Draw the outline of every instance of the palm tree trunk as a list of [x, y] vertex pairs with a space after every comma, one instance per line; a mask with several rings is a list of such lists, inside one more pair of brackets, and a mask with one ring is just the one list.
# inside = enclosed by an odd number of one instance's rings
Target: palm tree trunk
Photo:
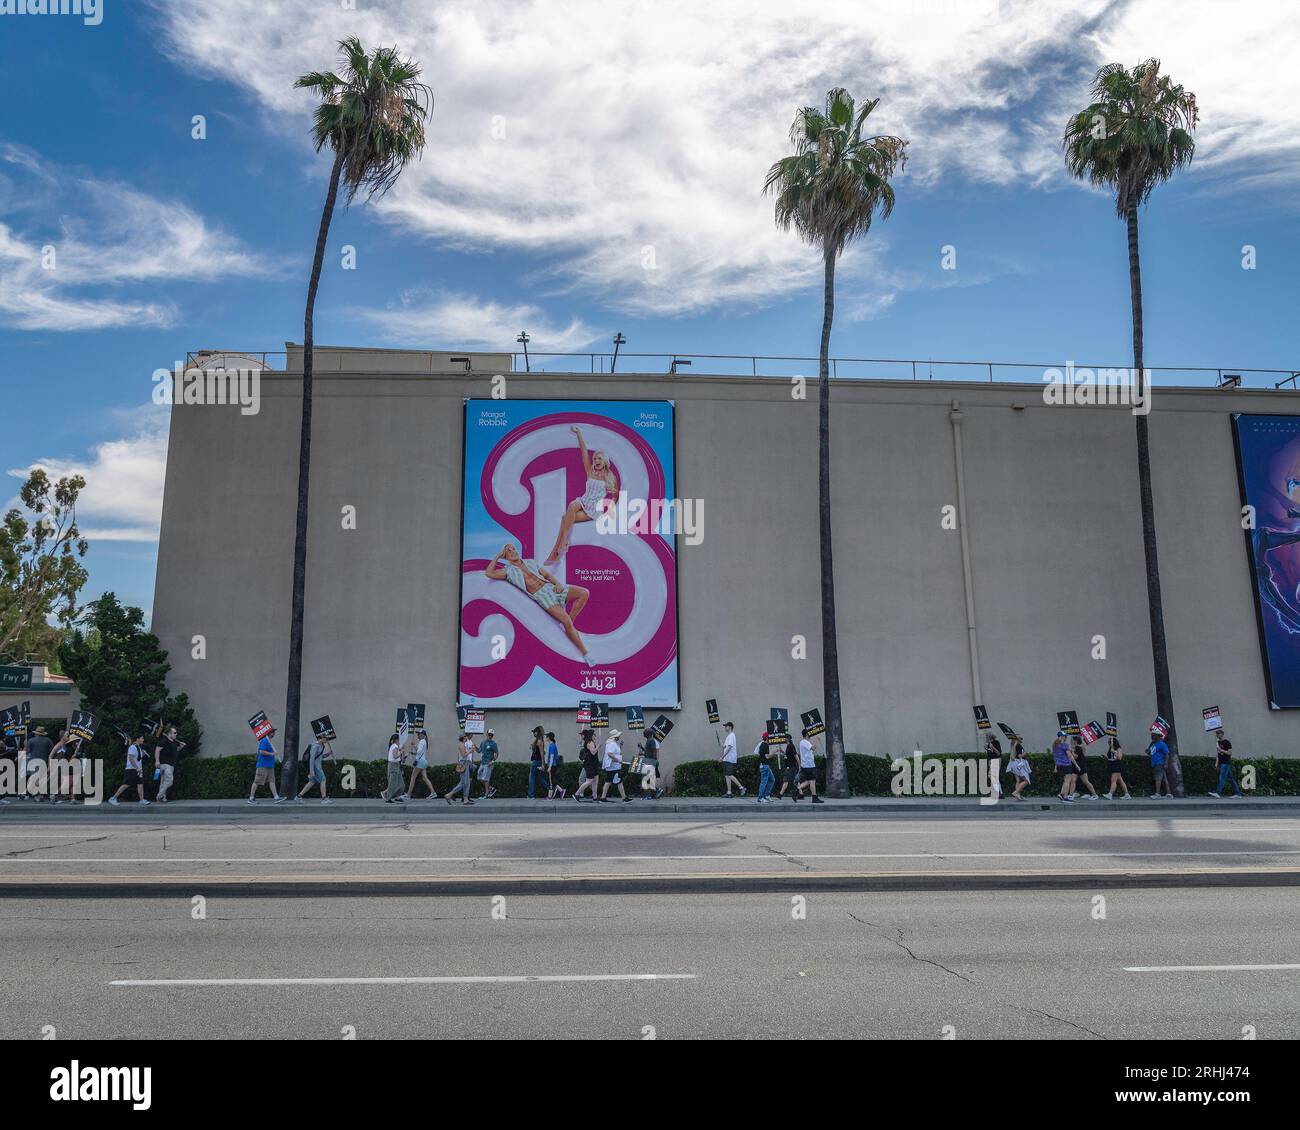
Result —
[[834, 585], [830, 494], [829, 379], [829, 347], [834, 309], [834, 282], [836, 249], [828, 243], [824, 250], [824, 313], [820, 350], [819, 387], [819, 511], [823, 673], [825, 722], [827, 729], [827, 794], [833, 797], [849, 796], [843, 741], [839, 678]]
[[[1147, 413], [1136, 414], [1137, 453], [1143, 542], [1157, 713], [1170, 724], [1166, 740], [1171, 750], [1169, 769], [1171, 785], [1176, 795], [1183, 795], [1183, 783], [1175, 729], [1168, 657], [1165, 636], [1152, 491]], [[1134, 379], [1146, 405], [1147, 391], [1143, 366], [1143, 323], [1137, 209], [1136, 203], [1130, 203], [1126, 211], [1132, 314], [1134, 363]]]
[[313, 392], [314, 308], [332, 216], [336, 202], [342, 165], [342, 153], [336, 153], [319, 228], [304, 317], [302, 403], [291, 615], [291, 630], [283, 747], [282, 791], [289, 796], [296, 795], [303, 644]]

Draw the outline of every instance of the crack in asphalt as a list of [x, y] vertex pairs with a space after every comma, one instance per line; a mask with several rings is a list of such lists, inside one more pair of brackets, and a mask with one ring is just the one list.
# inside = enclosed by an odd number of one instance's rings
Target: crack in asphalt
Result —
[[903, 927], [886, 927], [866, 921], [851, 912], [847, 912], [849, 917], [863, 925], [879, 930], [893, 929], [897, 936], [889, 940], [899, 947], [912, 959], [919, 962], [931, 965], [959, 979], [971, 984], [978, 984], [975, 980], [960, 973], [934, 960], [918, 955], [902, 940], [904, 931]]
[[111, 837], [104, 835], [79, 840], [68, 843], [50, 844], [42, 845], [27, 849], [15, 849], [5, 853], [6, 858], [28, 855], [40, 851], [44, 851], [56, 848], [72, 847], [95, 842], [103, 842]]

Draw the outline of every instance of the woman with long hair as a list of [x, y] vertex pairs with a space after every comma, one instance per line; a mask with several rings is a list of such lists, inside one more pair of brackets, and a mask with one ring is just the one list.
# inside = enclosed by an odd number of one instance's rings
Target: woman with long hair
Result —
[[428, 749], [427, 732], [421, 729], [418, 734], [414, 765], [411, 775], [407, 793], [411, 800], [415, 800], [415, 786], [417, 779], [422, 779], [429, 791], [428, 800], [436, 799], [438, 795], [428, 775], [428, 762], [427, 755]]
[[575, 426], [570, 429], [577, 438], [582, 459], [586, 482], [584, 494], [570, 503], [562, 519], [553, 549], [545, 561], [546, 566], [557, 564], [567, 551], [571, 532], [575, 523], [593, 521], [602, 513], [607, 497], [618, 497], [618, 481], [607, 456], [603, 451], [589, 453], [580, 429]]

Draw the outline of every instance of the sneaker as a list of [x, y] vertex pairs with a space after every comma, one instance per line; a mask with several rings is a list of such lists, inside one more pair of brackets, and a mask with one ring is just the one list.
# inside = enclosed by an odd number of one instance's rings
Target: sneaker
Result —
[[293, 803], [297, 805], [302, 805], [306, 803], [301, 796], [294, 797]]
[[[247, 804], [252, 805], [257, 805], [257, 800], [253, 797], [249, 797], [246, 801]], [[116, 801], [112, 801], [112, 803], [117, 803]]]
[[1220, 794], [1212, 791], [1208, 793], [1208, 796], [1217, 799], [1221, 799]]
[[1114, 799], [1112, 793], [1109, 792], [1105, 794], [1104, 793], [1105, 799], [1110, 800]]
[[153, 803], [146, 799], [142, 799], [139, 803], [143, 806], [147, 806]]
[[273, 803], [279, 804], [284, 803], [286, 799], [284, 796], [280, 795], [273, 798]]
[[1097, 794], [1089, 793], [1091, 794], [1085, 794], [1083, 797], [1084, 800], [1095, 800], [1099, 799]]
[[801, 798], [799, 793], [796, 791], [791, 794], [792, 801], [797, 803]]
[[[115, 797], [111, 797], [108, 801], [109, 804], [115, 806], [120, 806], [120, 801]], [[251, 800], [250, 803], [254, 803]]]
[[326, 806], [335, 804], [333, 800], [327, 797], [321, 799], [321, 804]]
[[1022, 795], [1018, 794], [1015, 794], [1015, 799], [1019, 801], [1025, 801], [1026, 798]]
[[1239, 792], [1234, 794], [1227, 799], [1243, 799], [1243, 794]]
[[1119, 799], [1125, 800], [1129, 800], [1133, 799], [1131, 793], [1126, 793]]
[[625, 796], [622, 799], [624, 803], [631, 803], [634, 798]]
[[476, 803], [471, 799], [466, 799], [462, 801], [462, 804], [468, 806]]
[[742, 786], [740, 789], [740, 796], [745, 796], [747, 792], [746, 788]]
[[815, 795], [811, 798], [813, 804], [825, 804], [821, 797]]

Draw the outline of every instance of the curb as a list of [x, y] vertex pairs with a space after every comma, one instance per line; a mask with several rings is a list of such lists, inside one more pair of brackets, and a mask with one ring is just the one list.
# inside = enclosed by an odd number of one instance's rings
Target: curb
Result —
[[1300, 868], [1238, 870], [1212, 869], [1185, 871], [1004, 872], [856, 874], [803, 874], [550, 877], [516, 876], [435, 879], [367, 877], [350, 880], [241, 877], [75, 880], [40, 883], [0, 880], [0, 899], [160, 898], [225, 897], [236, 898], [343, 897], [490, 897], [496, 895], [727, 894], [769, 894], [1087, 890], [1250, 887], [1300, 887]]

